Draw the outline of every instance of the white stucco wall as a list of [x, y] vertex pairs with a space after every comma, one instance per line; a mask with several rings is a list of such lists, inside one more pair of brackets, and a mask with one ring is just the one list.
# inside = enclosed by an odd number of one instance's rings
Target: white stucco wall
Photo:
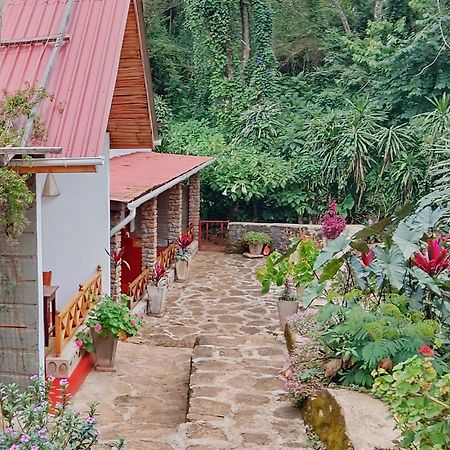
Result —
[[61, 194], [56, 197], [42, 197], [42, 236], [43, 271], [52, 271], [52, 284], [60, 286], [57, 295], [57, 308], [60, 309], [70, 301], [77, 291], [80, 284], [88, 280], [95, 273], [98, 264], [102, 266], [102, 281], [103, 293], [110, 293], [110, 271], [109, 258], [105, 251], [109, 246], [110, 215], [109, 204], [109, 140], [105, 138], [104, 164], [97, 167], [97, 173], [65, 174], [53, 174]]

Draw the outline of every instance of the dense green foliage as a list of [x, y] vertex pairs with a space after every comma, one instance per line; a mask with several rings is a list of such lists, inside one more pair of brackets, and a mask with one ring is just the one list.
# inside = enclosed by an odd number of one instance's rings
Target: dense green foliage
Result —
[[349, 222], [376, 219], [392, 212], [407, 200], [415, 200], [429, 191], [432, 181], [429, 168], [445, 156], [450, 119], [450, 99], [446, 95], [450, 81], [450, 14], [447, 0], [381, 0], [365, 2], [358, 0], [291, 0], [183, 0], [146, 0], [148, 39], [162, 124], [164, 151], [212, 155], [218, 160], [203, 177], [204, 198], [203, 215], [217, 218], [299, 221], [317, 221], [332, 197], [340, 203], [350, 198]]
[[426, 355], [424, 359], [417, 355], [395, 367], [391, 375], [382, 370], [374, 384], [374, 392], [386, 400], [403, 436], [402, 447], [424, 450], [434, 450], [447, 449], [450, 444], [450, 424], [448, 419], [450, 411], [450, 373], [439, 376], [433, 366], [433, 351], [426, 347], [420, 350]]

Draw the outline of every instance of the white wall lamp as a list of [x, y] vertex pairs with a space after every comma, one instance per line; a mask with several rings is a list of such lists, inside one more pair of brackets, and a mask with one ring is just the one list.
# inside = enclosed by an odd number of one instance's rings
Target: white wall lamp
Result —
[[53, 174], [52, 173], [48, 173], [46, 179], [42, 193], [42, 196], [49, 197], [55, 197], [60, 195], [60, 192]]

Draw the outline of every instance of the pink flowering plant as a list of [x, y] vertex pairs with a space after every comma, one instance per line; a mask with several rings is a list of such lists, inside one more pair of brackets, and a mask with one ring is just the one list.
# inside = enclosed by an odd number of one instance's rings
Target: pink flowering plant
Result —
[[340, 215], [337, 210], [337, 204], [334, 200], [329, 203], [327, 211], [323, 215], [321, 219], [322, 231], [323, 236], [328, 239], [335, 239], [340, 236], [346, 227], [346, 222], [345, 218]]
[[[30, 385], [24, 390], [15, 385], [0, 384], [0, 407], [1, 411], [0, 428], [0, 448], [6, 450], [49, 450], [74, 449], [85, 450], [97, 448], [99, 433], [97, 429], [96, 404], [89, 405], [87, 414], [82, 414], [69, 408], [68, 380], [62, 380], [59, 383], [60, 390], [59, 403], [52, 409], [49, 396], [54, 378], [43, 380], [37, 375], [33, 375], [30, 380]], [[119, 439], [114, 448], [117, 450], [122, 449], [124, 444], [123, 439]]]
[[86, 324], [90, 331], [88, 332], [84, 331], [77, 333], [75, 343], [78, 347], [83, 348], [89, 352], [95, 351], [90, 333], [98, 333], [103, 336], [107, 336], [110, 332], [115, 337], [123, 341], [127, 340], [130, 337], [134, 336], [142, 325], [142, 319], [138, 316], [132, 313], [128, 306], [129, 302], [129, 297], [123, 294], [118, 301], [114, 301], [108, 296], [104, 297], [89, 314]]

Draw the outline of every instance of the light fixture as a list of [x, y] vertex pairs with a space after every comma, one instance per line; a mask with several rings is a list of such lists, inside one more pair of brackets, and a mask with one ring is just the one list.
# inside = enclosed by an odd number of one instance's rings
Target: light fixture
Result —
[[48, 173], [46, 179], [42, 193], [42, 196], [49, 197], [55, 197], [60, 195], [60, 192], [55, 179], [52, 173]]

